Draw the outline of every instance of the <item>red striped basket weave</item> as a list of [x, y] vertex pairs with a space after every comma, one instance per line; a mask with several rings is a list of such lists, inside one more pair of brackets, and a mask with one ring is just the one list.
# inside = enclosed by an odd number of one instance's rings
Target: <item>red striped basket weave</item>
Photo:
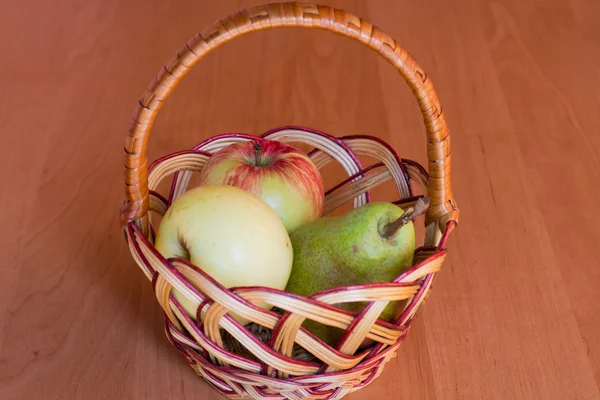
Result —
[[[414, 316], [426, 297], [446, 255], [446, 241], [457, 223], [459, 212], [451, 192], [449, 132], [436, 93], [428, 76], [399, 44], [376, 27], [358, 17], [328, 7], [293, 3], [275, 3], [241, 11], [217, 22], [188, 41], [159, 73], [142, 97], [135, 111], [125, 146], [125, 168], [126, 200], [121, 209], [122, 223], [133, 259], [153, 285], [158, 302], [164, 311], [166, 336], [194, 370], [222, 394], [231, 399], [338, 399], [367, 385], [377, 378], [406, 336]], [[148, 165], [147, 142], [154, 119], [170, 93], [192, 66], [210, 51], [233, 38], [255, 31], [275, 27], [313, 27], [349, 36], [375, 50], [398, 70], [412, 89], [422, 111], [427, 135], [428, 171], [416, 162], [399, 157], [389, 145], [378, 138], [367, 136], [336, 137], [307, 128], [285, 127], [263, 133], [261, 137], [293, 144], [302, 143], [314, 149], [308, 155], [320, 169], [334, 160], [342, 165], [349, 177], [326, 192], [324, 215], [351, 201], [357, 207], [369, 202], [369, 190], [391, 179], [396, 183], [397, 197], [388, 200], [408, 208], [420, 197], [413, 192], [415, 184], [431, 201], [425, 219], [425, 245], [416, 250], [413, 267], [390, 282], [339, 288], [319, 293], [308, 298], [264, 287], [225, 288], [197, 267], [182, 259], [164, 259], [153, 246], [154, 229], [151, 215], [164, 215], [170, 203], [187, 190], [193, 173], [201, 170], [212, 153], [230, 144], [255, 138], [245, 134], [225, 134], [212, 137], [189, 150], [167, 155]], [[347, 331], [335, 348], [323, 343], [300, 325], [307, 319]], [[193, 321], [170, 293], [172, 288], [179, 290], [205, 314], [203, 320]], [[406, 301], [406, 307], [396, 322], [390, 323], [378, 319], [388, 301]], [[359, 315], [339, 308], [340, 303], [366, 301], [367, 305]], [[164, 178], [173, 179], [168, 199], [156, 192]], [[231, 310], [253, 322], [244, 327], [228, 315]], [[378, 161], [366, 168], [361, 165], [358, 156], [371, 156]], [[253, 305], [266, 301], [276, 307], [270, 312]], [[361, 347], [364, 339], [370, 339], [372, 345]]]

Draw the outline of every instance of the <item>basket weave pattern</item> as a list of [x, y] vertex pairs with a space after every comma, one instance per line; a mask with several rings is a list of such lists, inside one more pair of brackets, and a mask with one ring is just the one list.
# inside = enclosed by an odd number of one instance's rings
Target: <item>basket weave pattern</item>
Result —
[[[446, 255], [445, 243], [458, 220], [458, 210], [451, 194], [449, 174], [450, 170], [449, 133], [431, 82], [410, 56], [395, 41], [372, 25], [342, 11], [320, 6], [287, 3], [266, 5], [242, 11], [218, 22], [190, 40], [161, 71], [143, 96], [135, 112], [125, 147], [125, 178], [127, 199], [120, 212], [131, 255], [154, 287], [157, 299], [165, 314], [165, 332], [172, 345], [185, 356], [191, 367], [217, 390], [231, 399], [338, 399], [371, 383], [379, 374], [405, 338], [415, 314], [426, 297]], [[291, 143], [305, 143], [314, 149], [308, 154], [319, 169], [333, 161], [342, 165], [349, 177], [326, 192], [324, 213], [328, 214], [351, 200], [355, 208], [369, 202], [369, 190], [391, 179], [396, 183], [398, 197], [390, 200], [404, 208], [409, 207], [419, 198], [413, 191], [414, 184], [431, 199], [425, 222], [426, 228], [425, 245], [416, 251], [413, 267], [391, 282], [339, 288], [319, 293], [308, 298], [264, 287], [225, 288], [197, 267], [182, 259], [164, 259], [153, 246], [152, 214], [162, 216], [173, 201], [187, 190], [193, 173], [201, 170], [212, 153], [234, 142], [252, 140], [255, 136], [240, 134], [221, 135], [210, 138], [192, 149], [165, 156], [148, 165], [146, 150], [150, 130], [158, 112], [177, 83], [200, 58], [223, 43], [245, 33], [267, 28], [282, 26], [322, 28], [354, 38], [374, 49], [393, 64], [413, 89], [424, 117], [428, 140], [428, 172], [416, 162], [400, 158], [389, 145], [377, 138], [366, 136], [334, 137], [325, 133], [298, 127], [287, 127], [267, 132], [260, 137]], [[334, 349], [300, 326], [307, 319], [342, 329], [346, 333]], [[406, 306], [397, 321], [389, 323], [377, 319], [390, 301], [405, 301]], [[197, 322], [190, 318], [170, 292], [173, 287], [197, 306]], [[359, 315], [339, 308], [340, 304], [359, 301], [369, 303]], [[173, 179], [169, 195], [166, 199], [157, 192], [158, 185], [169, 176]], [[358, 156], [373, 156], [378, 162], [363, 169]], [[231, 311], [253, 322], [243, 327], [230, 316]], [[254, 305], [264, 302], [274, 305], [273, 310], [267, 311]], [[366, 338], [373, 344], [361, 347]], [[267, 335], [257, 334], [257, 328]]]

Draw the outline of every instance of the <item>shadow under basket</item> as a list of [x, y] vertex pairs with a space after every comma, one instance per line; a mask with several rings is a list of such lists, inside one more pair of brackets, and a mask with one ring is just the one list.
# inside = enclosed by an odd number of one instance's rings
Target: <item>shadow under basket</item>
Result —
[[[194, 370], [222, 394], [231, 399], [339, 399], [366, 386], [379, 376], [406, 336], [417, 311], [427, 296], [434, 278], [446, 256], [446, 241], [457, 223], [459, 212], [451, 193], [449, 133], [437, 95], [428, 76], [398, 43], [373, 25], [357, 17], [329, 7], [291, 3], [275, 3], [240, 11], [217, 22], [189, 40], [161, 70], [142, 97], [135, 111], [125, 146], [125, 168], [126, 200], [121, 209], [122, 224], [133, 259], [152, 283], [158, 302], [164, 311], [166, 336]], [[390, 282], [339, 288], [304, 297], [264, 287], [225, 288], [197, 267], [182, 259], [164, 259], [153, 246], [154, 230], [152, 216], [163, 216], [172, 201], [188, 190], [193, 173], [201, 170], [213, 152], [236, 142], [252, 140], [257, 137], [245, 134], [225, 134], [212, 137], [189, 150], [167, 155], [148, 165], [147, 142], [152, 125], [165, 100], [189, 69], [208, 53], [222, 44], [246, 33], [275, 27], [309, 27], [331, 31], [354, 39], [370, 47], [392, 64], [410, 86], [420, 106], [426, 127], [428, 168], [398, 156], [393, 148], [379, 138], [361, 135], [338, 137], [307, 128], [285, 127], [263, 133], [260, 137], [313, 148], [307, 153], [318, 168], [337, 161], [349, 176], [326, 192], [324, 215], [349, 202], [358, 207], [369, 202], [369, 190], [389, 180], [395, 181], [397, 196], [386, 200], [407, 208], [420, 197], [412, 191], [418, 187], [430, 200], [426, 216], [424, 244], [416, 250], [412, 267]], [[346, 331], [335, 348], [321, 341], [302, 326], [307, 319]], [[390, 323], [377, 318], [391, 301], [406, 304], [397, 320]], [[189, 317], [171, 293], [173, 287], [197, 306], [197, 321]], [[157, 193], [159, 184], [166, 178], [173, 179], [168, 199]], [[367, 304], [360, 313], [345, 311], [343, 304], [359, 301]], [[252, 322], [243, 326], [230, 316], [234, 312]], [[359, 160], [363, 155], [376, 160], [374, 164], [364, 168]], [[254, 305], [264, 302], [274, 305], [269, 312]]]

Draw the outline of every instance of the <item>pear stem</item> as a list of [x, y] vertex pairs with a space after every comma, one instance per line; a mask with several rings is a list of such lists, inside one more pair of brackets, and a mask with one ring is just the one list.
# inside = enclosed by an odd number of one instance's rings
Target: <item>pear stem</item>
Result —
[[381, 235], [386, 238], [392, 238], [396, 234], [399, 229], [405, 225], [410, 221], [416, 217], [424, 213], [428, 209], [429, 205], [429, 200], [426, 196], [418, 199], [414, 205], [406, 210], [404, 214], [396, 220], [384, 226], [381, 232]]
[[255, 143], [254, 145], [255, 157], [255, 166], [258, 167], [260, 166], [261, 160], [261, 153], [263, 149], [263, 148], [259, 143]]

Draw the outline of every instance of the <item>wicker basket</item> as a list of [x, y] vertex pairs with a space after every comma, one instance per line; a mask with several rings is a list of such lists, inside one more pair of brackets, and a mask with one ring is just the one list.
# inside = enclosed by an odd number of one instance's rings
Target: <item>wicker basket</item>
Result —
[[[285, 3], [265, 5], [242, 11], [217, 22], [186, 43], [159, 73], [142, 97], [135, 111], [125, 146], [125, 168], [126, 200], [121, 209], [122, 223], [133, 258], [153, 285], [158, 301], [165, 313], [165, 332], [170, 342], [187, 360], [192, 368], [217, 390], [230, 399], [338, 399], [369, 384], [381, 373], [386, 362], [393, 357], [410, 328], [413, 317], [427, 295], [433, 280], [446, 255], [445, 242], [457, 223], [459, 212], [451, 193], [449, 134], [435, 90], [426, 74], [397, 42], [371, 24], [345, 12], [322, 6]], [[192, 173], [201, 169], [213, 152], [234, 142], [252, 140], [255, 136], [241, 134], [221, 135], [210, 138], [190, 150], [168, 155], [148, 164], [147, 141], [155, 118], [171, 91], [192, 66], [213, 49], [241, 35], [271, 27], [304, 27], [325, 29], [355, 39], [376, 51], [397, 69], [412, 89], [421, 108], [427, 132], [428, 172], [416, 162], [400, 158], [388, 144], [377, 138], [366, 136], [337, 137], [305, 128], [286, 127], [263, 133], [262, 137], [289, 143], [305, 143], [313, 148], [309, 155], [319, 169], [332, 161], [340, 162], [349, 177], [326, 192], [325, 214], [350, 201], [357, 207], [369, 201], [369, 190], [392, 178], [395, 182], [399, 197], [388, 200], [407, 208], [419, 198], [413, 192], [414, 183], [429, 197], [430, 205], [425, 218], [425, 245], [416, 250], [414, 266], [391, 282], [340, 288], [320, 293], [308, 298], [262, 287], [226, 289], [198, 268], [181, 259], [164, 259], [153, 247], [152, 212], [162, 216], [171, 202], [187, 190]], [[346, 333], [334, 349], [300, 326], [306, 319], [343, 329]], [[200, 323], [190, 319], [170, 292], [175, 287], [206, 314]], [[394, 324], [377, 319], [389, 301], [405, 300], [406, 307]], [[344, 310], [336, 305], [357, 301], [368, 302], [367, 306], [358, 314]], [[156, 192], [159, 182], [172, 175], [171, 191], [167, 199]], [[228, 315], [230, 310], [253, 322], [243, 327]], [[364, 168], [357, 156], [373, 156], [379, 162]], [[252, 305], [264, 301], [274, 305], [274, 310], [266, 311]], [[371, 339], [368, 347], [360, 347], [365, 339]]]

